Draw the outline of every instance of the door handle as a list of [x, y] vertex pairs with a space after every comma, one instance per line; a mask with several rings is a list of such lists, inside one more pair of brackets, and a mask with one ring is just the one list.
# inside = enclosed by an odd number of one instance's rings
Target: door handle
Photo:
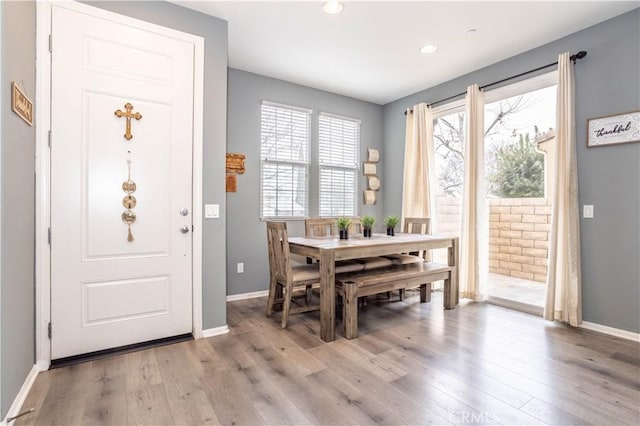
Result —
[[189, 232], [189, 227], [188, 225], [184, 225], [179, 228], [179, 229], [181, 233], [185, 234]]

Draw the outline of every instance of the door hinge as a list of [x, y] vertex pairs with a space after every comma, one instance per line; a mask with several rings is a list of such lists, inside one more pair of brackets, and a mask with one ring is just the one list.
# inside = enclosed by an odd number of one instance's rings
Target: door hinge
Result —
[[192, 227], [192, 234], [195, 230], [195, 228], [193, 224]]
[[52, 325], [50, 321], [48, 324], [48, 338], [51, 339], [52, 335]]
[[50, 149], [52, 145], [52, 133], [50, 129], [48, 132], [48, 145]]
[[48, 39], [49, 45], [49, 50], [51, 54], [52, 52], [52, 35], [50, 34]]
[[48, 231], [48, 244], [51, 245], [52, 236], [51, 229], [49, 226]]

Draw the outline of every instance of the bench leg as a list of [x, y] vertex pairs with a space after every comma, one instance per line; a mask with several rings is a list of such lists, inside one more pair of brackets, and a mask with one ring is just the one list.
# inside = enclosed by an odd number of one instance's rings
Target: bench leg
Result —
[[312, 286], [310, 285], [306, 285], [305, 301], [307, 305], [311, 305], [313, 296]]
[[364, 297], [359, 297], [357, 302], [358, 306], [363, 308], [367, 306], [367, 302], [368, 298], [367, 296], [362, 296]]
[[399, 289], [399, 300], [402, 301], [404, 300], [405, 293], [405, 289]]
[[358, 312], [357, 283], [347, 281], [343, 283], [343, 290], [344, 294], [343, 301], [343, 334], [346, 339], [352, 339], [357, 337], [357, 320]]
[[420, 301], [421, 303], [430, 302], [431, 300], [431, 283], [427, 283], [425, 284], [421, 284], [420, 287]]
[[457, 301], [457, 296], [456, 292], [457, 290], [453, 284], [452, 286], [452, 274], [450, 274], [448, 279], [444, 279], [444, 294], [443, 301], [444, 309], [454, 309], [456, 305]]

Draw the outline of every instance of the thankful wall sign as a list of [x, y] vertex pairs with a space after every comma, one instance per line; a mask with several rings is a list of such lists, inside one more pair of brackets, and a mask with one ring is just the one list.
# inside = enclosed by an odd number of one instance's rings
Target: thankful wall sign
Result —
[[610, 145], [640, 141], [640, 110], [632, 112], [609, 116], [593, 118], [587, 120], [587, 146], [590, 147]]

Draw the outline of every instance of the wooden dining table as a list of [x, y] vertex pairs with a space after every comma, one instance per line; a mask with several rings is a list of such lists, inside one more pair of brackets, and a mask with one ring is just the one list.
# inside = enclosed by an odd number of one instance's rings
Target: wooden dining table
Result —
[[[320, 336], [323, 341], [327, 342], [335, 340], [335, 261], [412, 252], [444, 248], [448, 248], [448, 264], [453, 270], [451, 284], [457, 296], [458, 292], [458, 237], [404, 233], [399, 233], [394, 236], [375, 234], [370, 238], [355, 236], [345, 240], [341, 240], [336, 237], [289, 237], [290, 252], [319, 260], [320, 276]], [[457, 303], [458, 298], [454, 297], [444, 309], [453, 309]]]

